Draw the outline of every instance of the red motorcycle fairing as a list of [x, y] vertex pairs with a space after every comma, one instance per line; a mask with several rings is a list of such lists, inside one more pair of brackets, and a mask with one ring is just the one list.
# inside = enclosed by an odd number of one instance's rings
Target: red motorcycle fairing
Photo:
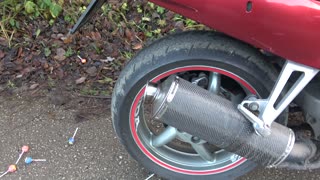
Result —
[[228, 0], [149, 0], [155, 3], [206, 25], [212, 28], [227, 34], [237, 39], [241, 40], [287, 59], [320, 69], [320, 1], [314, 0]]

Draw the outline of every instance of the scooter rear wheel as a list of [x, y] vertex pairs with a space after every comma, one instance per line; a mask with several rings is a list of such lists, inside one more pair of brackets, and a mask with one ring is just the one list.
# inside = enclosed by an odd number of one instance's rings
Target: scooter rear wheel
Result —
[[[132, 156], [149, 170], [163, 177], [170, 179], [192, 179], [196, 178], [207, 179], [234, 179], [252, 170], [256, 165], [244, 158], [217, 148], [202, 140], [196, 139], [191, 135], [164, 124], [157, 123], [150, 118], [149, 107], [142, 99], [146, 84], [151, 81], [155, 83], [160, 83], [170, 75], [175, 74], [228, 99], [236, 104], [240, 103], [244, 97], [253, 94], [263, 98], [267, 97], [272, 89], [277, 73], [272, 66], [264, 61], [262, 55], [255, 49], [243, 43], [218, 33], [200, 31], [198, 32], [186, 32], [174, 35], [158, 40], [140, 52], [129, 63], [122, 72], [115, 87], [112, 99], [112, 115], [114, 128], [121, 141]], [[276, 121], [285, 124], [287, 117], [285, 113]]]

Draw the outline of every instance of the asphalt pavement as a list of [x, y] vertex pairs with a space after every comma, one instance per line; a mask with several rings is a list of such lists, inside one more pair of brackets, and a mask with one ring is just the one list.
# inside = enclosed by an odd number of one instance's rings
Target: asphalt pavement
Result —
[[[15, 180], [19, 179], [28, 180], [36, 180], [85, 179], [96, 180], [109, 179], [145, 179], [149, 174], [146, 170], [130, 157], [119, 142], [113, 130], [110, 116], [109, 101], [105, 99], [99, 100], [88, 98], [71, 98], [64, 106], [56, 105], [46, 96], [24, 97], [18, 96], [8, 97], [0, 96], [0, 171], [6, 171], [7, 167], [16, 161], [23, 145], [28, 145], [30, 149], [18, 164], [18, 171], [7, 175], [3, 179]], [[251, 179], [271, 180], [290, 179], [320, 179], [320, 171], [294, 171], [258, 168], [240, 179], [244, 180]], [[25, 156], [30, 156], [35, 159], [46, 159], [46, 162], [34, 162], [29, 165], [25, 165], [24, 160]], [[76, 136], [74, 145], [69, 145], [68, 140], [73, 134], [77, 126], [79, 130]], [[150, 180], [161, 179], [155, 176]]]

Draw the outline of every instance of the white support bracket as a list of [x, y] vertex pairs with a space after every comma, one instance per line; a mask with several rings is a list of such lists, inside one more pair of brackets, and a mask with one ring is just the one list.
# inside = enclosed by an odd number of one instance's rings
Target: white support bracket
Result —
[[[270, 95], [267, 99], [253, 99], [245, 100], [240, 104], [238, 106], [239, 111], [251, 122], [252, 122], [258, 135], [267, 136], [271, 133], [271, 124], [284, 110], [304, 88], [313, 78], [319, 71], [318, 69], [300, 64], [292, 61], [287, 60], [285, 64], [272, 91]], [[288, 81], [291, 76], [293, 72], [300, 72], [302, 73], [285, 95], [280, 100], [279, 98], [285, 87], [288, 83]], [[252, 111], [259, 112], [257, 117]]]

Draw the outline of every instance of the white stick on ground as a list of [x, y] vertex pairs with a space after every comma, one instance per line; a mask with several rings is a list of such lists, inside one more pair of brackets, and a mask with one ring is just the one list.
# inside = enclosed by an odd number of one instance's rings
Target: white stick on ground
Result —
[[79, 128], [76, 128], [76, 129], [73, 136], [71, 137], [74, 138], [75, 137]]
[[148, 180], [152, 178], [155, 174], [151, 174], [150, 176], [145, 179], [146, 180]]

